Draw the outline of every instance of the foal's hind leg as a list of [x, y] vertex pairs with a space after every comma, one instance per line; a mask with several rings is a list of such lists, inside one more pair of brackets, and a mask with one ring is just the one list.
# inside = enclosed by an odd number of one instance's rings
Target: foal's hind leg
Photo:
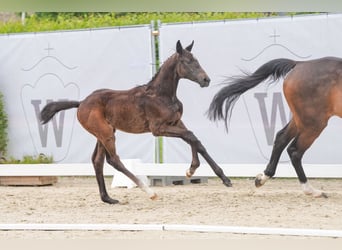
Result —
[[107, 192], [105, 185], [103, 173], [103, 169], [105, 156], [105, 149], [102, 144], [98, 141], [95, 148], [92, 158], [93, 165], [95, 170], [96, 178], [98, 184], [100, 195], [102, 201], [107, 203], [114, 204], [118, 203], [120, 201], [110, 198]]
[[115, 145], [114, 131], [112, 127], [100, 116], [95, 116], [96, 119], [92, 119], [93, 123], [91, 127], [85, 122], [82, 124], [88, 131], [96, 136], [98, 140], [97, 147], [94, 152], [92, 159], [93, 161], [97, 180], [99, 187], [101, 199], [105, 202], [113, 204], [118, 202], [118, 201], [111, 199], [108, 195], [106, 191], [103, 175], [103, 168], [104, 158], [106, 155], [107, 162], [111, 165], [116, 169], [124, 174], [129, 178], [140, 188], [149, 194], [150, 198], [153, 199], [157, 198], [157, 195], [144, 183], [140, 180], [126, 168], [120, 160], [118, 155], [116, 154]]
[[[115, 145], [115, 138], [112, 130], [112, 132], [111, 136], [104, 137], [100, 139], [106, 150], [106, 158], [107, 162], [111, 165], [117, 170], [121, 172], [129, 178], [140, 188], [147, 193], [152, 200], [156, 199], [157, 197], [156, 193], [151, 189], [143, 182], [139, 179], [132, 173], [128, 170], [120, 160], [119, 156], [116, 154]], [[103, 130], [102, 132], [104, 134], [105, 134]]]
[[297, 130], [293, 120], [291, 120], [286, 126], [277, 133], [274, 144], [270, 160], [266, 168], [263, 173], [257, 175], [255, 181], [255, 185], [256, 187], [260, 187], [265, 184], [266, 181], [275, 175], [276, 169], [281, 155], [284, 149], [295, 136]]
[[302, 186], [304, 193], [308, 195], [312, 195], [314, 197], [327, 197], [327, 195], [321, 191], [314, 188], [309, 184], [302, 165], [302, 159], [303, 155], [307, 149], [311, 146], [314, 141], [319, 135], [325, 126], [316, 126], [312, 125], [313, 130], [307, 127], [302, 131], [298, 134], [294, 140], [287, 149], [289, 155], [293, 166], [294, 166], [296, 172], [299, 180]]

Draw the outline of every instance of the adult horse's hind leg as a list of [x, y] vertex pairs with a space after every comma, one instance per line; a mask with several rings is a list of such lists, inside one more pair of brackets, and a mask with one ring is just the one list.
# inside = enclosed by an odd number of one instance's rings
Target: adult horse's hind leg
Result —
[[298, 133], [296, 137], [287, 149], [289, 155], [293, 166], [294, 166], [296, 172], [299, 180], [302, 186], [304, 193], [308, 195], [312, 195], [314, 197], [327, 197], [327, 195], [321, 191], [314, 188], [309, 184], [302, 165], [302, 157], [305, 152], [312, 144], [322, 131], [326, 125], [317, 126], [313, 126], [307, 127]]
[[256, 187], [260, 187], [265, 184], [266, 181], [275, 175], [276, 169], [281, 155], [284, 149], [295, 136], [297, 131], [297, 129], [293, 120], [291, 120], [286, 126], [277, 133], [272, 151], [271, 157], [269, 162], [266, 168], [263, 173], [257, 175], [255, 181], [255, 185]]
[[106, 189], [105, 184], [103, 173], [103, 169], [105, 156], [105, 149], [102, 144], [98, 141], [95, 147], [94, 154], [93, 152], [92, 159], [93, 165], [95, 170], [96, 178], [98, 184], [100, 195], [102, 201], [111, 204], [115, 204], [119, 202], [120, 201], [110, 198], [109, 196]]

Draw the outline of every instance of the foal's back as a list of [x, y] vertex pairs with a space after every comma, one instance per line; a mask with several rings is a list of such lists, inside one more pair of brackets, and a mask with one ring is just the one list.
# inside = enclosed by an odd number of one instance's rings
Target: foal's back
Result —
[[113, 131], [116, 129], [131, 133], [140, 133], [149, 132], [148, 124], [146, 120], [143, 101], [146, 94], [146, 85], [141, 85], [128, 90], [118, 90], [104, 89], [96, 90], [82, 101], [78, 109], [77, 115], [80, 123], [92, 134], [92, 130], [96, 130], [96, 123], [107, 123], [112, 127]]

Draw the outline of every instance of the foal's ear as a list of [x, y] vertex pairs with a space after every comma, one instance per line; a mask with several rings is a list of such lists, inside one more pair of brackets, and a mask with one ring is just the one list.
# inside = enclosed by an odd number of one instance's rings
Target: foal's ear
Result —
[[176, 45], [176, 49], [177, 53], [181, 55], [183, 51], [183, 48], [180, 42], [180, 40], [178, 40]]
[[190, 52], [191, 52], [192, 48], [194, 44], [194, 39], [191, 44], [186, 47], [186, 50]]

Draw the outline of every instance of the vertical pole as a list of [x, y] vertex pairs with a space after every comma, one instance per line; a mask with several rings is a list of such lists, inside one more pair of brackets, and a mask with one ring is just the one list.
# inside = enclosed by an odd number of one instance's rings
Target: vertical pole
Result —
[[[156, 52], [157, 50], [157, 65], [156, 65], [158, 69], [159, 70], [161, 63], [160, 43], [160, 33], [161, 21], [159, 20], [157, 20], [156, 38], [156, 41], [158, 46]], [[163, 148], [164, 146], [163, 141], [163, 137], [158, 137], [158, 157], [158, 163], [163, 163], [163, 152], [164, 152]]]
[[25, 25], [26, 12], [22, 12], [21, 15], [21, 21], [22, 25]]
[[[158, 29], [159, 25], [158, 25], [156, 30], [154, 19], [151, 22], [151, 38], [152, 58], [152, 73], [154, 76], [159, 68], [159, 49], [160, 48], [156, 46], [156, 42], [159, 46], [159, 34]], [[163, 156], [162, 147], [162, 137], [156, 137], [155, 140], [155, 163], [162, 163], [163, 159], [162, 154]]]

